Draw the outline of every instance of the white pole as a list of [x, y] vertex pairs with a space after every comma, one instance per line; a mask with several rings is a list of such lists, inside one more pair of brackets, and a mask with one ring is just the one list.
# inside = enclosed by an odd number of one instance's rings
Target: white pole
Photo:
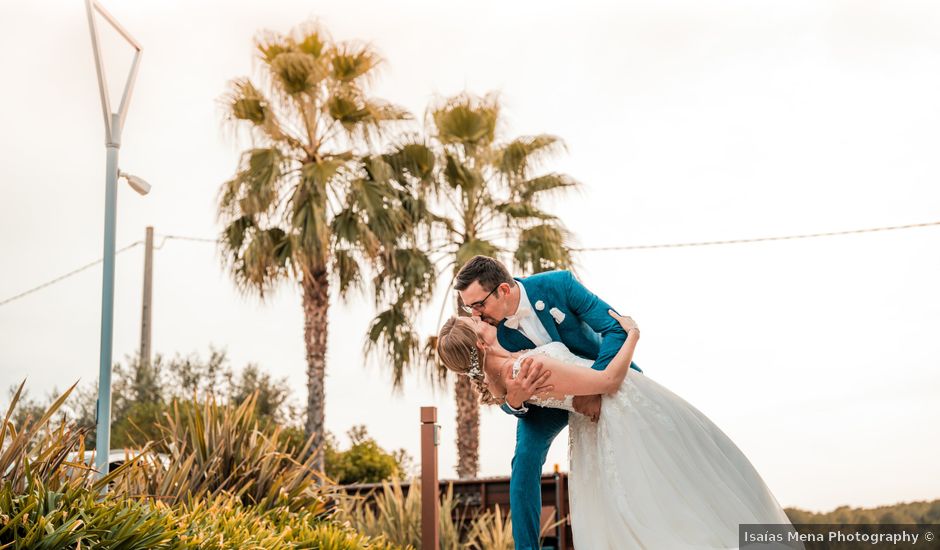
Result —
[[[99, 476], [107, 476], [110, 447], [111, 407], [111, 368], [113, 341], [114, 267], [115, 252], [117, 184], [119, 176], [118, 156], [122, 131], [142, 52], [140, 44], [95, 0], [86, 0], [86, 7], [98, 79], [99, 89], [105, 124], [105, 141], [107, 154], [103, 269], [98, 401], [96, 411], [96, 455], [95, 466]], [[99, 40], [95, 19], [95, 12], [101, 15], [136, 51], [117, 113], [112, 112], [108, 92], [105, 69], [101, 58]]]
[[120, 145], [120, 124], [119, 115], [113, 115], [112, 134], [113, 141], [107, 145], [107, 162], [105, 208], [103, 272], [99, 374], [96, 441], [96, 469], [102, 477], [108, 473], [108, 458], [110, 451], [111, 397], [111, 370], [113, 335], [114, 264], [115, 258], [116, 212], [118, 169], [118, 156]]

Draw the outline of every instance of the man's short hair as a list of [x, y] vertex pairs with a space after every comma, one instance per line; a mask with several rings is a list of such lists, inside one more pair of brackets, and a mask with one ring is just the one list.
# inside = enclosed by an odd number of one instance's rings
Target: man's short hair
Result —
[[469, 287], [474, 281], [478, 281], [481, 287], [487, 291], [491, 291], [504, 282], [515, 287], [515, 282], [508, 270], [502, 263], [495, 259], [487, 256], [477, 255], [471, 259], [461, 268], [456, 277], [454, 287], [458, 291], [462, 291]]

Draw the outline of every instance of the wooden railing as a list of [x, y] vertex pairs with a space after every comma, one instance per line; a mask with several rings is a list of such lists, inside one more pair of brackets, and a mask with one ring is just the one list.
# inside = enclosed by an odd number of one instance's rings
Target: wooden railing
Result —
[[[422, 549], [439, 549], [439, 534], [440, 495], [451, 487], [455, 504], [452, 518], [466, 527], [477, 517], [487, 511], [495, 511], [497, 506], [504, 517], [510, 513], [510, 477], [496, 477], [472, 479], [440, 480], [438, 476], [437, 448], [440, 441], [436, 407], [421, 407], [422, 450], [421, 455], [422, 526]], [[543, 549], [569, 550], [573, 549], [568, 511], [568, 476], [556, 467], [554, 474], [543, 474], [541, 480]], [[382, 483], [343, 485], [345, 493], [365, 497], [382, 488]], [[402, 491], [407, 495], [411, 487], [411, 482], [401, 482]]]
[[[448, 487], [452, 487], [455, 506], [452, 512], [452, 516], [455, 522], [461, 522], [467, 528], [471, 521], [486, 511], [494, 511], [498, 505], [501, 513], [505, 518], [510, 512], [509, 493], [509, 477], [490, 477], [490, 478], [438, 480], [437, 494], [447, 493]], [[563, 471], [553, 474], [544, 474], [541, 479], [543, 548], [569, 550], [573, 548], [568, 513], [567, 487], [568, 477]], [[348, 494], [366, 497], [371, 493], [382, 490], [382, 483], [369, 483], [348, 485], [342, 487]], [[412, 485], [408, 482], [400, 482], [403, 492], [406, 497]], [[422, 485], [422, 506], [424, 506], [424, 486]], [[437, 548], [433, 545], [422, 545], [422, 548]], [[434, 516], [436, 525], [439, 525], [438, 517]]]

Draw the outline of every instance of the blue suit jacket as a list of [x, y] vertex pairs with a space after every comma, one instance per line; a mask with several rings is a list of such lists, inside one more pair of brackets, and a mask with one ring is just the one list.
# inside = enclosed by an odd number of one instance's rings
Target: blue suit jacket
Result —
[[[612, 308], [582, 285], [570, 271], [554, 271], [541, 273], [516, 281], [523, 285], [533, 310], [553, 341], [561, 341], [576, 355], [594, 360], [593, 369], [604, 370], [626, 340], [626, 333], [615, 319], [607, 311]], [[497, 326], [497, 338], [501, 346], [512, 353], [537, 347], [518, 330], [507, 328], [504, 320]], [[554, 307], [565, 315], [559, 324], [550, 312]], [[540, 310], [535, 307], [537, 301], [544, 302], [544, 308]], [[503, 404], [502, 408], [507, 413], [516, 415]], [[631, 368], [643, 372], [635, 364], [631, 362]]]

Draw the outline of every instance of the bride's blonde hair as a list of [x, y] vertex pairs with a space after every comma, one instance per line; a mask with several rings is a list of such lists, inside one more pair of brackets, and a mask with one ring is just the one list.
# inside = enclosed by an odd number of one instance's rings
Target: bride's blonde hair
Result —
[[485, 351], [481, 354], [477, 347], [478, 337], [473, 328], [466, 324], [457, 322], [458, 317], [452, 317], [444, 323], [439, 332], [437, 340], [437, 354], [441, 361], [448, 370], [468, 377], [479, 394], [481, 402], [485, 404], [501, 404], [504, 400], [495, 396], [491, 393], [485, 382], [483, 371], [486, 356]]

